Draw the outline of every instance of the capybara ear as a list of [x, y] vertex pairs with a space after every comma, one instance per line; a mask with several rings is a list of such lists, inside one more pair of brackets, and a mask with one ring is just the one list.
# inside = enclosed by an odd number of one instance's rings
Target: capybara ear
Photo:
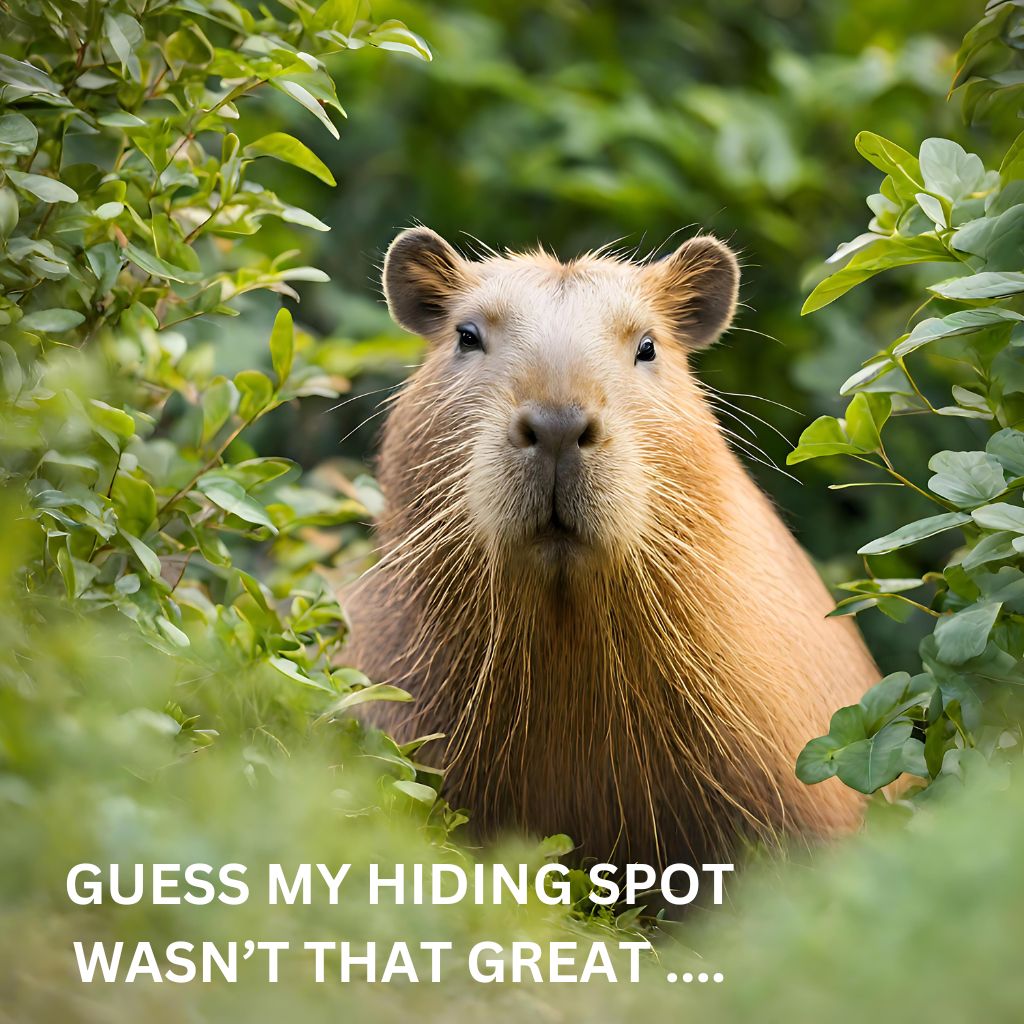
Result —
[[652, 292], [652, 301], [658, 311], [670, 324], [681, 341], [690, 349], [702, 349], [714, 343], [731, 322], [737, 301], [740, 271], [736, 257], [726, 244], [709, 235], [701, 235], [686, 241], [667, 257], [646, 267], [644, 272]]
[[435, 232], [425, 227], [416, 227], [404, 231], [396, 237], [388, 249], [383, 268], [383, 286], [390, 313], [398, 324], [412, 333], [429, 336], [444, 322], [452, 297], [468, 283], [467, 264], [451, 245]]

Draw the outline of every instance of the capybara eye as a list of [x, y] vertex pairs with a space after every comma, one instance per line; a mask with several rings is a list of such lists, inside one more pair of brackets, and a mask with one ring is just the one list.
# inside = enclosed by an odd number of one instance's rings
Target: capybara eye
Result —
[[635, 361], [653, 361], [656, 356], [656, 352], [653, 338], [646, 336], [641, 340], [636, 353]]
[[483, 351], [483, 343], [478, 328], [473, 323], [467, 323], [459, 325], [456, 329], [458, 336], [458, 346], [460, 352], [479, 351]]

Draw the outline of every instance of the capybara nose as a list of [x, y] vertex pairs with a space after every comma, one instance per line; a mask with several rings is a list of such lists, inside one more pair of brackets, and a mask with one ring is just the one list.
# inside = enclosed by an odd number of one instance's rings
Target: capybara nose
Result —
[[514, 446], [522, 449], [536, 448], [556, 461], [566, 452], [593, 444], [597, 438], [597, 419], [577, 404], [554, 407], [530, 404], [520, 408], [515, 415], [509, 429], [509, 439]]

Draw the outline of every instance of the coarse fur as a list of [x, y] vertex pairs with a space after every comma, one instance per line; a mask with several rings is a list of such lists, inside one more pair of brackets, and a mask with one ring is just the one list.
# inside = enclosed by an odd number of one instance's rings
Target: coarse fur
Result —
[[[856, 701], [878, 675], [851, 621], [824, 618], [833, 604], [809, 560], [729, 446], [704, 388], [689, 370], [689, 353], [714, 341], [732, 319], [739, 271], [729, 248], [707, 235], [691, 239], [662, 261], [639, 262], [597, 253], [564, 264], [543, 251], [465, 259], [430, 230], [416, 227], [397, 237], [385, 261], [385, 290], [394, 319], [431, 342], [425, 361], [393, 401], [383, 433], [378, 473], [387, 508], [377, 526], [381, 560], [346, 596], [353, 627], [350, 658], [371, 677], [410, 690], [414, 704], [388, 704], [378, 721], [402, 739], [442, 732], [446, 795], [468, 809], [477, 832], [570, 833], [584, 856], [656, 863], [729, 859], [744, 838], [825, 835], [856, 826], [861, 799], [834, 780], [809, 789], [795, 779], [793, 764], [804, 742], [825, 730], [831, 710]], [[587, 421], [570, 474], [543, 467], [535, 450], [516, 443], [515, 418], [534, 408], [585, 410]], [[457, 329], [468, 322], [480, 330], [484, 350], [463, 350]], [[638, 343], [647, 337], [657, 346], [654, 361], [638, 361]]]

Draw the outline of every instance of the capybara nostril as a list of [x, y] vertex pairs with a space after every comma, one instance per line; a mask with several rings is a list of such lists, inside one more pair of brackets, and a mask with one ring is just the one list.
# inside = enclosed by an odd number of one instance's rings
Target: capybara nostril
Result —
[[596, 442], [598, 430], [597, 420], [577, 404], [555, 407], [530, 404], [520, 408], [514, 416], [509, 428], [509, 439], [513, 446], [520, 448], [536, 448], [557, 461], [564, 452], [573, 448], [583, 448]]

